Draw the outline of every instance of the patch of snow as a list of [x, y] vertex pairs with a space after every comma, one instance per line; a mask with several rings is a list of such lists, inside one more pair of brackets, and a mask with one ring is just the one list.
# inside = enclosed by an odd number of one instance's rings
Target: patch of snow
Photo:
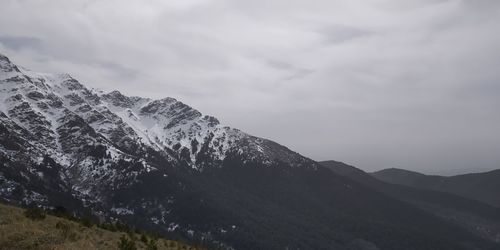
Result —
[[172, 232], [176, 230], [178, 227], [179, 229], [179, 224], [175, 223], [170, 223], [168, 226], [167, 230], [168, 232]]
[[117, 207], [113, 207], [112, 209], [111, 207], [111, 211], [119, 215], [130, 215], [134, 214], [134, 211], [130, 209], [126, 208]]

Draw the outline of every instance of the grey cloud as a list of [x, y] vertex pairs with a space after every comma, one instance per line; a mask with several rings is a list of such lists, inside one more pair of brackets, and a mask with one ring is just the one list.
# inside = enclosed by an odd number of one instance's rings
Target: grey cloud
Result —
[[302, 79], [315, 72], [313, 70], [305, 69], [296, 69], [294, 73], [286, 77], [285, 80], [289, 80]]
[[283, 79], [286, 80], [301, 79], [309, 75], [310, 74], [314, 73], [314, 70], [302, 68], [297, 67], [289, 63], [284, 62], [275, 60], [268, 60], [267, 63], [269, 66], [275, 69], [289, 72], [289, 74]]
[[325, 43], [330, 44], [337, 44], [347, 42], [354, 39], [357, 39], [374, 35], [374, 32], [367, 30], [353, 27], [338, 25], [332, 25], [334, 26], [329, 26], [318, 31], [324, 36]]
[[0, 43], [4, 45], [6, 47], [15, 50], [25, 49], [26, 48], [36, 50], [40, 50], [42, 47], [42, 43], [40, 39], [34, 37], [22, 36], [10, 36], [0, 35]]
[[136, 78], [139, 73], [138, 70], [131, 68], [126, 67], [114, 62], [107, 61], [101, 62], [94, 63], [99, 66], [107, 69], [117, 76], [126, 79]]
[[289, 63], [284, 62], [280, 61], [272, 60], [268, 60], [267, 63], [272, 67], [281, 70], [290, 70], [295, 68], [294, 66]]

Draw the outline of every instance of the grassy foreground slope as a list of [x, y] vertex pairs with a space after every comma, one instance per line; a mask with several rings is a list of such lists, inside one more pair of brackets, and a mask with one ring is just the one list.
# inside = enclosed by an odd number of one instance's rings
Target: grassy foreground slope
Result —
[[163, 249], [173, 250], [182, 249], [201, 249], [199, 248], [190, 246], [180, 242], [163, 239], [155, 239], [139, 234], [134, 233], [128, 234], [121, 232], [113, 232], [98, 227], [94, 225], [90, 226], [84, 226], [83, 224], [66, 219], [49, 215], [35, 220], [27, 218], [25, 214], [26, 210], [16, 207], [3, 204], [0, 204], [0, 250], [15, 249], [52, 249], [56, 250], [69, 249], [75, 250], [84, 249], [125, 249], [129, 250], [138, 249], [158, 250]]

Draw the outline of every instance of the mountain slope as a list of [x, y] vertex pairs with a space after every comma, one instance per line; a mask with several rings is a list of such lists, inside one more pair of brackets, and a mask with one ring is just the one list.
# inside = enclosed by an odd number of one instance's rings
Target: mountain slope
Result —
[[458, 225], [482, 237], [489, 239], [493, 241], [500, 242], [500, 209], [486, 204], [451, 194], [428, 190], [424, 190], [396, 184], [387, 183], [377, 179], [369, 174], [359, 169], [341, 162], [333, 161], [319, 162], [324, 166], [341, 175], [349, 178], [397, 199], [408, 202], [435, 215]]
[[[119, 244], [122, 237], [131, 238], [124, 232], [116, 232], [102, 229], [94, 225], [86, 226], [67, 219], [48, 215], [42, 219], [33, 220], [29, 219], [25, 216], [26, 210], [11, 206], [0, 204], [0, 249], [6, 250], [10, 249], [14, 250], [23, 249], [70, 249], [74, 250], [101, 249], [119, 249]], [[171, 240], [161, 239], [155, 239], [150, 246], [156, 246], [158, 250], [197, 249], [202, 249], [196, 247], [187, 245], [183, 243]], [[138, 249], [147, 249], [147, 245], [140, 241], [141, 235], [132, 232], [131, 236], [135, 239], [134, 243]], [[150, 238], [147, 243], [151, 242]]]
[[139, 228], [169, 236], [179, 237], [215, 248], [232, 249], [446, 249], [496, 249], [498, 245], [475, 236], [424, 211], [375, 191], [337, 174], [275, 142], [252, 136], [238, 130], [221, 125], [215, 118], [203, 115], [198, 111], [172, 98], [153, 100], [146, 98], [125, 96], [117, 92], [105, 93], [88, 89], [69, 75], [36, 73], [14, 65], [7, 57], [0, 56], [0, 198], [11, 203], [40, 205], [45, 207], [64, 206], [78, 213], [99, 219], [122, 220]]
[[500, 207], [500, 170], [496, 170], [482, 173], [467, 174], [448, 177], [426, 175], [406, 170], [392, 168], [379, 171], [372, 174], [375, 177], [383, 181], [423, 189], [445, 192], [484, 202], [497, 207]]

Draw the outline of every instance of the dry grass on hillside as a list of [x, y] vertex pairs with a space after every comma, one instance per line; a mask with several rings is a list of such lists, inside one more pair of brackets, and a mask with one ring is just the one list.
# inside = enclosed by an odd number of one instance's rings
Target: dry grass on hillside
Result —
[[[113, 232], [102, 229], [95, 226], [87, 227], [79, 223], [53, 216], [47, 215], [45, 219], [36, 220], [28, 219], [24, 213], [24, 209], [6, 205], [0, 203], [0, 250], [6, 250], [35, 249], [46, 249], [61, 250], [69, 249], [73, 250], [102, 249], [119, 249], [120, 237], [126, 236], [128, 239], [133, 238], [138, 249], [148, 249], [146, 245], [141, 240], [141, 235], [136, 234], [128, 235], [122, 232]], [[165, 249], [171, 250], [184, 249], [201, 249], [178, 242], [162, 239], [158, 239], [155, 243], [158, 250]]]

